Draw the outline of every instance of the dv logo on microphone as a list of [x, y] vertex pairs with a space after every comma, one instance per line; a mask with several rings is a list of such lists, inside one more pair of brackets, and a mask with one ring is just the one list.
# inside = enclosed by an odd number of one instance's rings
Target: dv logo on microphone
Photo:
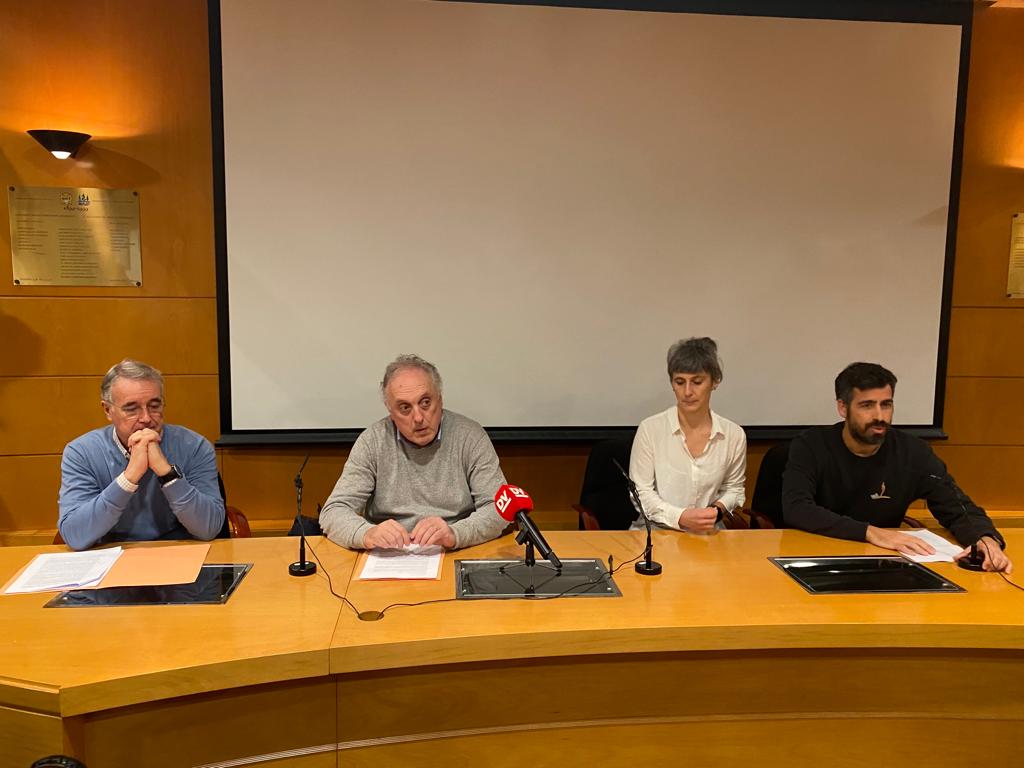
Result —
[[495, 500], [495, 505], [499, 514], [505, 512], [511, 502], [511, 499], [506, 490], [503, 490]]
[[517, 486], [506, 485], [502, 487], [498, 497], [495, 500], [495, 505], [499, 514], [504, 513], [512, 502], [514, 497], [520, 499], [530, 499], [529, 495], [521, 488]]

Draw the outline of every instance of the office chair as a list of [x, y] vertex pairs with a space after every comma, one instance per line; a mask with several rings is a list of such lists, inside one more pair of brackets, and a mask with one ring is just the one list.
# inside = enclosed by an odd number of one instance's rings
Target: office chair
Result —
[[627, 530], [638, 516], [630, 501], [626, 480], [614, 464], [613, 459], [617, 460], [622, 467], [628, 470], [635, 429], [628, 434], [595, 443], [587, 462], [581, 490], [579, 503], [572, 506], [579, 514], [579, 530]]
[[287, 534], [289, 536], [297, 536], [301, 535], [310, 536], [320, 536], [324, 534], [319, 523], [319, 515], [322, 510], [322, 504], [317, 503], [317, 517], [313, 518], [302, 514], [301, 519], [293, 519], [291, 527]]
[[218, 534], [218, 538], [248, 538], [252, 536], [250, 527], [247, 518], [237, 507], [229, 506], [227, 502], [225, 486], [221, 476], [218, 471], [218, 484], [221, 496], [225, 506], [225, 520], [221, 530]]
[[783, 441], [771, 447], [766, 453], [760, 465], [748, 513], [750, 520], [750, 527], [755, 529], [776, 528], [786, 528], [782, 511], [783, 474], [788, 460], [790, 441]]

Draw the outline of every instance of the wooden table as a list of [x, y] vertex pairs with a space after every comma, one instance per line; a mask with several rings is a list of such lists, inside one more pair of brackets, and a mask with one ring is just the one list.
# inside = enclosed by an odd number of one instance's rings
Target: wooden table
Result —
[[[1007, 765], [1024, 764], [1024, 595], [993, 574], [972, 574], [943, 563], [931, 566], [968, 589], [965, 594], [810, 596], [765, 558], [774, 555], [864, 554], [879, 549], [790, 531], [727, 531], [708, 537], [658, 533], [655, 556], [665, 567], [660, 577], [641, 577], [628, 566], [616, 575], [622, 598], [447, 602], [391, 609], [380, 622], [364, 622], [328, 592], [325, 578], [291, 579], [285, 566], [295, 557], [295, 539], [232, 540], [214, 543], [209, 562], [255, 562], [252, 572], [226, 606], [41, 610], [48, 595], [0, 597], [0, 766], [23, 768], [44, 752], [71, 751], [93, 768], [130, 765], [161, 766], [236, 765], [302, 766], [427, 765], [475, 760], [479, 765], [572, 764], [653, 758], [657, 763], [858, 766], [887, 759], [931, 766], [960, 765], [983, 745], [984, 759]], [[355, 557], [323, 540], [315, 545], [340, 592], [361, 610], [453, 596], [455, 558], [520, 557], [523, 550], [506, 538], [447, 556], [442, 581], [409, 583], [350, 581]], [[642, 550], [642, 535], [628, 532], [553, 532], [547, 537], [560, 556], [628, 560]], [[0, 548], [0, 579], [5, 580], [35, 552], [51, 548]], [[1024, 531], [1006, 531], [1011, 554], [1024, 550]]]
[[[247, 562], [255, 564], [226, 605], [42, 609], [53, 594], [0, 596], [0, 766], [26, 768], [36, 757], [62, 752], [81, 756], [91, 768], [99, 766], [182, 766], [335, 741], [333, 720], [320, 717], [324, 708], [334, 709], [334, 686], [329, 675], [329, 649], [340, 606], [321, 577], [290, 578], [286, 566], [297, 558], [297, 538], [216, 540], [206, 561], [213, 563]], [[355, 555], [318, 539], [316, 549], [342, 589], [348, 580]], [[0, 547], [0, 581], [4, 581], [39, 551], [63, 551], [63, 547]], [[333, 759], [315, 765], [334, 765]]]

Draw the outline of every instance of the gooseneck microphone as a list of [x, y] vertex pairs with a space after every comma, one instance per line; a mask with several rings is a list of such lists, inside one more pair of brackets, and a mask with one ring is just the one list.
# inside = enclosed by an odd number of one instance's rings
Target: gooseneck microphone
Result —
[[[978, 540], [970, 545], [970, 553], [967, 557], [963, 557], [956, 561], [960, 568], [972, 571], [984, 571], [985, 555], [979, 546], [980, 536]], [[928, 477], [938, 481], [951, 489], [960, 508], [963, 521], [968, 524], [971, 522], [963, 498], [963, 493], [949, 475], [942, 476], [929, 473]]]
[[558, 569], [562, 569], [562, 564], [528, 514], [533, 509], [532, 498], [520, 487], [506, 484], [500, 487], [494, 498], [495, 507], [502, 518], [509, 522], [516, 522], [520, 529], [516, 537], [516, 542], [527, 546], [526, 564], [530, 566], [534, 565], [533, 546], [539, 551], [542, 557]]
[[300, 537], [299, 560], [289, 565], [289, 573], [293, 576], [309, 576], [314, 574], [317, 569], [316, 563], [306, 560], [304, 529], [301, 512], [303, 488], [302, 473], [309, 459], [307, 454], [294, 480], [294, 484], [296, 489], [297, 507], [296, 522], [299, 527]]
[[643, 507], [636, 485], [616, 458], [612, 458], [613, 462], [625, 479], [632, 504], [644, 520], [647, 534], [644, 560], [636, 563], [634, 567], [636, 572], [643, 575], [659, 575], [662, 571], [662, 565], [652, 559], [653, 552], [652, 533], [652, 522]]

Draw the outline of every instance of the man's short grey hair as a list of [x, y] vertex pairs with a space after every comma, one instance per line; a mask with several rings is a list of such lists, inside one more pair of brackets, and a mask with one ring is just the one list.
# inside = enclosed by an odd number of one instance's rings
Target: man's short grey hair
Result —
[[386, 402], [387, 396], [387, 388], [394, 375], [402, 370], [413, 368], [421, 370], [429, 375], [438, 394], [442, 393], [442, 379], [436, 366], [415, 354], [401, 354], [386, 367], [380, 386], [381, 396]]
[[110, 394], [111, 388], [116, 379], [120, 378], [134, 380], [158, 382], [162, 395], [164, 386], [164, 381], [161, 371], [147, 364], [131, 359], [124, 359], [110, 368], [104, 377], [101, 386], [101, 397], [103, 401], [111, 403]]
[[688, 374], [707, 373], [715, 384], [720, 383], [723, 378], [721, 363], [717, 351], [717, 343], [709, 337], [693, 337], [676, 342], [670, 348], [667, 355], [667, 364], [668, 374], [670, 378], [679, 372]]

